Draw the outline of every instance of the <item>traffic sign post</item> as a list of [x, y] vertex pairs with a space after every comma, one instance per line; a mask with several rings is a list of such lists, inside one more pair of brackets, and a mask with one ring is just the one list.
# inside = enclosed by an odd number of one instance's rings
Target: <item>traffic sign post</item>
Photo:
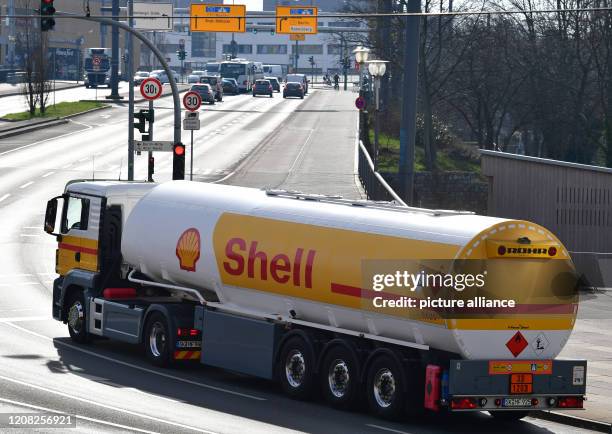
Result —
[[190, 28], [191, 32], [224, 32], [241, 33], [246, 32], [246, 5], [202, 4], [191, 3], [190, 12]]
[[158, 79], [154, 78], [147, 78], [142, 81], [140, 88], [141, 95], [146, 99], [152, 101], [160, 97], [162, 93], [163, 88], [161, 83]]
[[303, 41], [305, 40], [305, 36], [304, 34], [296, 33], [291, 33], [290, 36], [290, 41]]
[[193, 130], [199, 130], [200, 128], [199, 112], [195, 111], [191, 112], [186, 112], [185, 117], [183, 121], [183, 129], [191, 132], [190, 160], [190, 180], [193, 180]]
[[201, 97], [199, 93], [193, 91], [189, 91], [184, 95], [183, 100], [183, 104], [185, 108], [189, 111], [193, 112], [199, 109], [201, 105], [202, 101]]
[[318, 11], [317, 7], [280, 6], [276, 6], [276, 33], [283, 34], [316, 34], [318, 31], [317, 26], [318, 22], [317, 21]]

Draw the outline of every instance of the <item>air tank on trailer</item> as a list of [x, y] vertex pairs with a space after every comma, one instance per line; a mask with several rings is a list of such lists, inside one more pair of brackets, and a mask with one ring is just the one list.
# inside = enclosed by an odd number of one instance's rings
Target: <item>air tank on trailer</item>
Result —
[[[213, 291], [222, 304], [251, 314], [291, 316], [307, 322], [416, 343], [458, 354], [467, 359], [551, 359], [559, 354], [571, 333], [577, 315], [578, 297], [571, 278], [576, 272], [566, 249], [555, 235], [535, 223], [463, 213], [415, 209], [221, 185], [179, 181], [160, 184], [152, 189], [137, 202], [127, 219], [122, 238], [122, 257], [132, 267], [155, 281], [197, 289], [206, 296]], [[485, 286], [446, 291], [435, 287], [417, 287], [415, 291], [398, 290], [397, 286], [377, 290], [373, 288], [373, 274], [390, 274], [413, 266], [412, 272], [466, 270], [486, 276]], [[426, 298], [461, 299], [478, 303], [488, 300], [515, 300], [514, 307], [477, 304], [475, 308], [444, 313], [437, 308], [411, 309], [378, 305], [402, 297], [415, 299], [417, 303]]]

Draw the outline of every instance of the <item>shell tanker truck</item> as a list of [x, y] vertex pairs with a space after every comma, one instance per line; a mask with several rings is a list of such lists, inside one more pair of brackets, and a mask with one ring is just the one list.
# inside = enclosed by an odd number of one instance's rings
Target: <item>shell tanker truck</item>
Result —
[[[556, 359], [570, 335], [577, 315], [578, 299], [573, 279], [576, 271], [566, 250], [555, 234], [533, 223], [464, 213], [400, 207], [390, 204], [181, 181], [160, 184], [112, 181], [75, 181], [68, 184], [63, 194], [48, 201], [44, 229], [58, 239], [52, 310], [54, 318], [67, 324], [71, 338], [78, 343], [104, 338], [140, 345], [153, 365], [166, 366], [189, 360], [279, 382], [287, 396], [306, 400], [319, 390], [331, 406], [346, 410], [365, 400], [372, 414], [391, 419], [424, 411], [487, 411], [503, 419], [521, 419], [529, 410], [582, 409], [586, 385], [586, 361]], [[402, 286], [408, 269], [417, 280], [443, 275], [455, 279], [451, 287], [422, 281], [408, 290]]]

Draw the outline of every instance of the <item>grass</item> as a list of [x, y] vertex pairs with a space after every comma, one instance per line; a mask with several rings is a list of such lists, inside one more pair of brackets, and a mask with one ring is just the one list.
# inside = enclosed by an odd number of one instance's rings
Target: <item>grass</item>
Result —
[[[466, 156], [463, 150], [458, 147], [454, 148], [438, 150], [436, 164], [438, 169], [442, 171], [466, 171], [480, 173], [480, 164], [478, 161]], [[400, 143], [399, 138], [382, 134], [379, 135], [379, 151], [378, 168], [379, 172], [397, 173], [398, 169]], [[426, 171], [424, 149], [417, 146], [415, 150], [415, 169], [417, 172], [422, 171]], [[374, 134], [370, 130], [370, 142], [374, 143]]]
[[11, 113], [2, 117], [2, 119], [16, 121], [26, 120], [39, 118], [60, 117], [71, 115], [92, 109], [104, 106], [104, 104], [97, 102], [91, 102], [79, 101], [75, 102], [62, 102], [55, 105], [47, 105], [44, 115], [39, 112], [38, 108], [33, 116], [28, 112]]

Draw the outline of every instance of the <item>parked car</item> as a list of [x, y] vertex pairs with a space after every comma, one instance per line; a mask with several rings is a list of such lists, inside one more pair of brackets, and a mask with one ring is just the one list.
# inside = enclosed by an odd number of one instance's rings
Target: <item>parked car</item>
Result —
[[221, 103], [223, 96], [223, 87], [221, 81], [221, 77], [214, 75], [204, 75], [200, 77], [200, 83], [205, 83], [209, 84], [214, 91], [215, 95], [215, 99]]
[[256, 97], [258, 95], [267, 95], [272, 98], [273, 96], [273, 89], [272, 85], [269, 80], [263, 79], [259, 79], [261, 80], [256, 80], [255, 84], [253, 87], [253, 97]]
[[191, 86], [190, 90], [198, 93], [202, 99], [203, 102], [207, 102], [212, 105], [216, 104], [215, 103], [215, 98], [214, 93], [210, 85], [205, 83], [198, 83]]
[[288, 83], [291, 82], [296, 82], [301, 83], [304, 89], [304, 94], [308, 94], [308, 84], [309, 82], [305, 74], [288, 74], [285, 81]]
[[[155, 70], [155, 71], [150, 72], [149, 77], [153, 77], [158, 79], [162, 84], [166, 84], [169, 83], [169, 79], [167, 74], [166, 74], [165, 70]], [[176, 82], [180, 81], [179, 80], [179, 74], [172, 70], [171, 69], [171, 73]]]
[[238, 84], [236, 80], [232, 78], [223, 78], [222, 81], [223, 92], [235, 95], [239, 94], [239, 88]]
[[272, 85], [274, 91], [279, 92], [281, 91], [281, 88], [280, 83], [276, 77], [264, 77], [264, 79], [270, 81], [270, 82]]
[[304, 90], [302, 84], [297, 82], [287, 82], [283, 89], [283, 98], [286, 98], [291, 96], [296, 97], [300, 97], [302, 100], [304, 97]]
[[133, 79], [134, 85], [140, 85], [144, 79], [149, 77], [150, 73], [146, 71], [137, 71], [135, 74]]
[[189, 74], [187, 79], [188, 83], [197, 83], [200, 81], [200, 77], [203, 75], [205, 75], [205, 71], [201, 71], [197, 70], [198, 71], [193, 71], [191, 72], [193, 73]]

